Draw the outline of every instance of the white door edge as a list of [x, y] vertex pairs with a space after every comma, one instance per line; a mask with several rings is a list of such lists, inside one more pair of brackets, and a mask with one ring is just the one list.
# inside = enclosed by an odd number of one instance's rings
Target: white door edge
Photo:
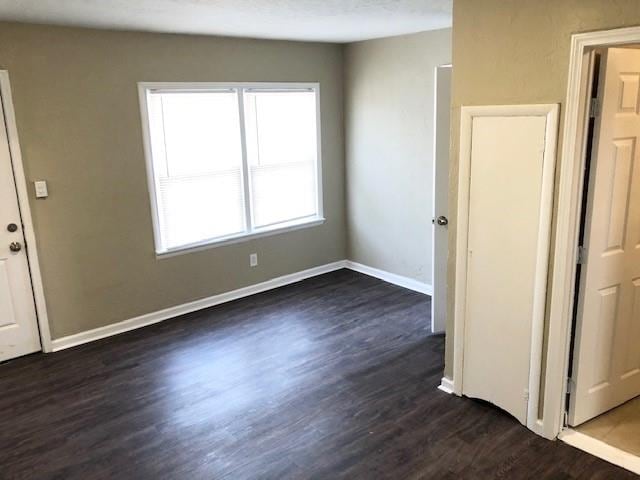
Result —
[[[452, 69], [452, 64], [437, 65], [434, 69], [434, 86], [433, 131], [434, 135], [433, 148], [432, 188], [433, 199], [432, 206], [432, 219], [437, 219], [436, 202], [437, 162], [437, 140], [438, 108], [438, 73], [440, 69], [447, 68]], [[436, 281], [436, 233], [437, 225], [432, 224], [432, 243], [431, 282], [435, 291]], [[431, 330], [433, 334], [444, 333], [446, 329], [446, 316], [444, 326], [436, 323], [435, 304], [436, 300], [435, 295], [432, 295], [431, 308]]]
[[9, 146], [20, 210], [21, 218], [24, 228], [24, 235], [27, 246], [27, 259], [29, 267], [34, 297], [41, 343], [43, 352], [52, 352], [52, 345], [42, 278], [38, 258], [37, 244], [29, 202], [29, 197], [19, 140], [8, 70], [0, 70], [0, 95], [4, 109]]

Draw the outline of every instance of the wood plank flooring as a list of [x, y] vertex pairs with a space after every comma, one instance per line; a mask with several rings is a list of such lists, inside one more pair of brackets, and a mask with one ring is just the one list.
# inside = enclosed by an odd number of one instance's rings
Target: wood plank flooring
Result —
[[624, 479], [636, 476], [561, 443], [544, 441], [489, 404], [451, 396], [437, 390], [443, 370], [443, 336], [428, 336], [430, 298], [354, 272], [343, 270], [59, 353], [25, 357], [0, 365], [0, 479], [217, 479], [228, 480], [259, 479]]

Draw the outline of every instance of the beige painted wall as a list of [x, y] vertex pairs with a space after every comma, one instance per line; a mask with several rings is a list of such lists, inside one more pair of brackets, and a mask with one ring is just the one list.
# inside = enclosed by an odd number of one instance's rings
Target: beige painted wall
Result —
[[[44, 200], [31, 200], [53, 338], [64, 336], [341, 259], [346, 257], [346, 233], [344, 208], [343, 79], [343, 51], [336, 45], [235, 39], [178, 35], [119, 32], [0, 23], [0, 67], [9, 70], [27, 179], [47, 179], [51, 196]], [[140, 81], [320, 81], [321, 89], [324, 206], [327, 222], [322, 226], [159, 260], [155, 258], [136, 83]], [[252, 251], [259, 254], [259, 267], [251, 269], [247, 258]]]
[[431, 284], [433, 141], [434, 70], [436, 66], [451, 63], [451, 29], [423, 33], [355, 43], [347, 46], [345, 56], [346, 81], [345, 86], [345, 104], [347, 168], [347, 213], [349, 228], [349, 258], [354, 261]]
[[459, 129], [460, 107], [466, 105], [544, 103], [560, 103], [564, 107], [568, 73], [570, 37], [574, 33], [636, 25], [640, 25], [640, 2], [636, 0], [500, 0], [455, 0], [453, 22], [453, 77], [452, 158], [450, 176], [450, 207], [449, 266], [448, 273], [449, 283], [447, 341], [445, 375], [450, 376], [452, 372], [453, 348], [453, 319], [455, 260], [455, 218], [458, 176]]

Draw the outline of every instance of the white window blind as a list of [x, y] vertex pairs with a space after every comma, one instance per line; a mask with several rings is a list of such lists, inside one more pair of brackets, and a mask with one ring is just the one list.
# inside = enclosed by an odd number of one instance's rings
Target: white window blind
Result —
[[245, 93], [247, 146], [253, 213], [252, 219], [255, 227], [262, 227], [286, 221], [310, 216], [316, 214], [316, 157], [317, 153], [316, 126], [316, 101], [314, 92], [255, 92], [249, 91]]
[[234, 86], [223, 86], [190, 88], [174, 84], [157, 88], [141, 83], [141, 95], [145, 125], [147, 152], [157, 252], [163, 253], [275, 231], [321, 220], [317, 86], [303, 88]]

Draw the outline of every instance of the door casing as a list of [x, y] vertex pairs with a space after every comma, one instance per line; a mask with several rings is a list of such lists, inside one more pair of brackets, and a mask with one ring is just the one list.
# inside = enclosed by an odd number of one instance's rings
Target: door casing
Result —
[[576, 34], [571, 39], [569, 71], [562, 148], [558, 163], [560, 170], [556, 213], [554, 254], [551, 260], [552, 270], [546, 360], [547, 367], [544, 376], [544, 398], [539, 399], [543, 405], [541, 435], [550, 439], [558, 437], [565, 427], [567, 384], [570, 359], [571, 328], [576, 287], [576, 263], [581, 216], [586, 148], [588, 129], [590, 81], [593, 70], [592, 54], [595, 49], [640, 43], [640, 27], [625, 28]]
[[52, 345], [42, 278], [39, 265], [37, 245], [29, 201], [29, 192], [26, 180], [20, 146], [8, 70], [0, 70], [0, 97], [4, 109], [9, 147], [14, 174], [22, 224], [24, 229], [23, 233], [27, 247], [26, 251], [34, 297], [42, 350], [46, 352], [52, 352]]

